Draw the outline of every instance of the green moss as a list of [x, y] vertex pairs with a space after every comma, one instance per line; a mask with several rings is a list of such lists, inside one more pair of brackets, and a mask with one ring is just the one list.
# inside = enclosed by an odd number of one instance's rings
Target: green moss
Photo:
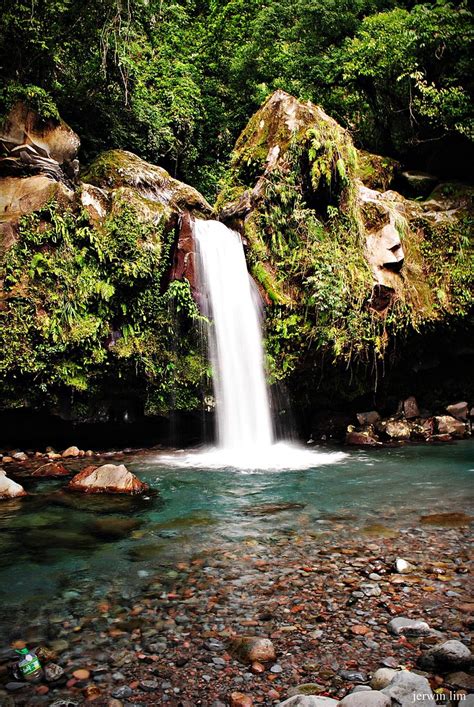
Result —
[[383, 192], [389, 189], [396, 173], [400, 170], [401, 166], [396, 160], [388, 157], [384, 157], [367, 152], [363, 150], [357, 150], [357, 166], [356, 175], [368, 188], [379, 190]]
[[[19, 397], [19, 392], [27, 389], [30, 404], [44, 404], [73, 391], [85, 409], [114, 389], [131, 389], [160, 397], [163, 410], [179, 397], [180, 406], [187, 409], [195, 407], [206, 365], [201, 352], [197, 323], [199, 316], [187, 282], [175, 283], [164, 289], [164, 278], [174, 233], [167, 230], [166, 212], [159, 211], [159, 219], [144, 219], [141, 204], [118, 194], [111, 213], [102, 224], [93, 226], [84, 212], [49, 204], [41, 211], [26, 217], [20, 222], [18, 242], [5, 254], [1, 275], [4, 279], [4, 307], [0, 312], [0, 380], [2, 384], [1, 404], [7, 405]], [[189, 366], [190, 356], [203, 364]]]

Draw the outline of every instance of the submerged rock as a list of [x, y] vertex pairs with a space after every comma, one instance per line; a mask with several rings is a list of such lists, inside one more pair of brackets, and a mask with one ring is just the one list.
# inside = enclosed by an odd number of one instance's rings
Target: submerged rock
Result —
[[2, 469], [0, 469], [0, 500], [4, 500], [26, 496], [26, 492], [23, 487], [19, 484], [10, 479], [6, 476], [6, 472]]
[[275, 660], [276, 656], [275, 649], [271, 640], [266, 638], [247, 636], [238, 636], [231, 639], [229, 643], [229, 650], [240, 662], [250, 664], [254, 662], [266, 663]]
[[75, 476], [68, 484], [67, 489], [73, 491], [82, 491], [88, 493], [114, 493], [137, 494], [143, 493], [149, 489], [148, 485], [142, 482], [123, 465], [106, 464], [100, 467], [96, 467], [92, 466], [88, 467]]
[[34, 477], [38, 477], [51, 478], [60, 477], [71, 474], [72, 472], [66, 469], [62, 464], [51, 462], [49, 462], [37, 468], [37, 469], [30, 474]]

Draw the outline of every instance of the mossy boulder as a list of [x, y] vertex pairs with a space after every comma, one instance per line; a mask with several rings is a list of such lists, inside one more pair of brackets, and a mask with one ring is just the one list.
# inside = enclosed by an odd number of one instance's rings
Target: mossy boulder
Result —
[[89, 183], [105, 190], [124, 188], [130, 189], [136, 199], [142, 198], [145, 208], [149, 208], [149, 202], [157, 203], [178, 211], [195, 211], [203, 215], [210, 215], [212, 208], [200, 193], [192, 187], [171, 177], [166, 170], [156, 165], [149, 164], [133, 153], [123, 150], [110, 150], [100, 155], [88, 168], [82, 176], [84, 182]]
[[[273, 93], [251, 119], [237, 141], [216, 207], [220, 218], [241, 232], [247, 247], [248, 266], [260, 286], [267, 308], [266, 332], [269, 367], [272, 379], [299, 377], [307, 386], [318, 379], [321, 364], [330, 358], [348, 397], [356, 397], [371, 388], [374, 363], [390, 355], [393, 338], [406, 337], [434, 324], [448, 326], [452, 318], [467, 317], [473, 302], [472, 253], [469, 243], [472, 233], [472, 193], [465, 185], [437, 187], [426, 201], [408, 199], [393, 190], [402, 167], [394, 160], [355, 149], [351, 136], [319, 107], [296, 99], [280, 90]], [[350, 386], [343, 371], [350, 371]]]

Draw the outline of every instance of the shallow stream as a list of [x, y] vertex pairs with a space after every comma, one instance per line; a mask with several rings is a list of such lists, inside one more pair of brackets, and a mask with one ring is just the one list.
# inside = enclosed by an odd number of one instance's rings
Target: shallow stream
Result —
[[313, 536], [316, 543], [320, 534], [371, 536], [391, 533], [397, 528], [417, 527], [425, 523], [420, 517], [438, 513], [469, 513], [473, 502], [474, 442], [470, 440], [442, 446], [406, 446], [365, 451], [354, 450], [334, 457], [315, 454], [315, 466], [306, 469], [269, 471], [197, 468], [172, 465], [173, 454], [182, 462], [180, 453], [166, 453], [166, 466], [159, 452], [126, 458], [126, 466], [158, 492], [145, 498], [133, 498], [101, 495], [87, 496], [62, 492], [62, 481], [22, 479], [29, 497], [0, 504], [0, 628], [13, 625], [58, 599], [79, 600], [83, 592], [98, 597], [116, 583], [124, 591], [137, 592], [153, 573], [171, 573], [178, 562], [227, 545], [255, 542], [273, 544], [284, 536]]

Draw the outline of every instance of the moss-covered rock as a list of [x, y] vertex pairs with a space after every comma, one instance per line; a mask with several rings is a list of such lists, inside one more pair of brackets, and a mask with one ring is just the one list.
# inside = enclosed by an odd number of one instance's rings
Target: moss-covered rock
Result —
[[[275, 92], [249, 122], [237, 142], [217, 205], [222, 220], [241, 230], [248, 245], [247, 256], [252, 273], [262, 289], [267, 305], [267, 346], [270, 370], [274, 379], [304, 374], [306, 384], [319, 378], [322, 363], [332, 362], [349, 397], [360, 395], [374, 384], [373, 371], [379, 368], [373, 362], [392, 354], [391, 341], [437, 323], [448, 324], [452, 317], [464, 317], [472, 305], [472, 252], [469, 247], [472, 207], [472, 197], [466, 187], [438, 187], [426, 202], [411, 201], [390, 189], [401, 167], [393, 160], [356, 150], [349, 133], [315, 105], [300, 102], [282, 91]], [[350, 386], [342, 372], [350, 370]]]

